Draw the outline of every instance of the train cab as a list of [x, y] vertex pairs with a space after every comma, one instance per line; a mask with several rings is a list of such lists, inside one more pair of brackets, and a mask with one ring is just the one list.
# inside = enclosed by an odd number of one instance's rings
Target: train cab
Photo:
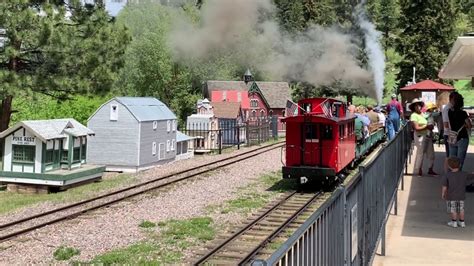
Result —
[[285, 164], [283, 168], [283, 178], [291, 178], [298, 179], [301, 184], [314, 180], [322, 181], [327, 180], [334, 180], [354, 159], [356, 146], [354, 122], [355, 116], [348, 113], [345, 103], [336, 99], [324, 98], [312, 98], [302, 100], [298, 102], [299, 109], [297, 115], [285, 118], [286, 126]]

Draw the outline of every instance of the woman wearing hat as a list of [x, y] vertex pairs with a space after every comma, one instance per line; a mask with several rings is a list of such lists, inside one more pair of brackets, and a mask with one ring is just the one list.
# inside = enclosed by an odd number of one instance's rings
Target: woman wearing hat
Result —
[[[429, 124], [422, 112], [422, 110], [424, 103], [421, 99], [415, 98], [409, 106], [412, 113], [410, 117], [410, 121], [412, 122], [412, 126], [414, 130], [414, 144], [416, 148], [414, 170], [414, 174], [422, 175], [422, 171], [423, 159], [426, 153], [427, 148], [425, 150], [426, 142], [426, 138], [430, 130], [432, 130], [434, 126]], [[434, 174], [431, 164], [430, 172]]]

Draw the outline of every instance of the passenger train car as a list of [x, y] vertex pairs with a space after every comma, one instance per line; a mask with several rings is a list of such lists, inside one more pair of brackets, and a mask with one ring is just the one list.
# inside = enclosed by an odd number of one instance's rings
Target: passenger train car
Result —
[[298, 101], [299, 110], [297, 115], [285, 118], [286, 126], [285, 162], [282, 170], [284, 178], [298, 179], [301, 185], [311, 181], [324, 185], [331, 184], [335, 181], [344, 178], [345, 171], [359, 159], [369, 152], [378, 142], [384, 138], [384, 130], [380, 127], [372, 127], [369, 134], [357, 134], [364, 131], [362, 122], [354, 115], [347, 112], [347, 107], [344, 102], [329, 98], [311, 98]]

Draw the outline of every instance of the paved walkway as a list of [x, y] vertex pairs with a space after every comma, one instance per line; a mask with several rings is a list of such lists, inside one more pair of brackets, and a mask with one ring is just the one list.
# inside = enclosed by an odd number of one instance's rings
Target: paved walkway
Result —
[[[466, 228], [451, 228], [446, 225], [449, 219], [444, 202], [441, 198], [440, 177], [429, 176], [417, 177], [408, 174], [405, 178], [405, 191], [399, 190], [398, 215], [391, 215], [386, 228], [387, 232], [386, 245], [386, 256], [376, 255], [373, 264], [377, 266], [382, 265], [467, 265], [474, 266], [474, 193], [467, 193], [466, 204]], [[436, 154], [435, 169], [436, 173], [443, 173], [444, 147], [435, 146]], [[464, 170], [474, 172], [474, 146], [470, 146], [466, 160]], [[413, 165], [409, 165], [409, 172], [412, 173]]]

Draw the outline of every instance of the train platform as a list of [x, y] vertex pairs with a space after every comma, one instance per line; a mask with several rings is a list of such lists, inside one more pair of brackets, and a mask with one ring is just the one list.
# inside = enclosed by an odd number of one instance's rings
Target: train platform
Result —
[[[446, 209], [446, 204], [441, 198], [441, 189], [440, 176], [424, 176], [420, 177], [409, 174], [404, 176], [404, 190], [398, 190], [398, 215], [390, 215], [386, 228], [386, 252], [385, 256], [376, 255], [373, 262], [375, 266], [401, 265], [474, 265], [474, 192], [466, 193], [466, 207], [465, 211], [466, 228], [453, 228], [446, 226], [449, 219]], [[439, 174], [443, 173], [443, 162], [445, 157], [444, 146], [435, 145], [436, 157], [434, 170]], [[474, 146], [470, 145], [466, 159], [464, 171], [474, 172]], [[408, 168], [409, 173], [413, 172], [414, 156]]]

